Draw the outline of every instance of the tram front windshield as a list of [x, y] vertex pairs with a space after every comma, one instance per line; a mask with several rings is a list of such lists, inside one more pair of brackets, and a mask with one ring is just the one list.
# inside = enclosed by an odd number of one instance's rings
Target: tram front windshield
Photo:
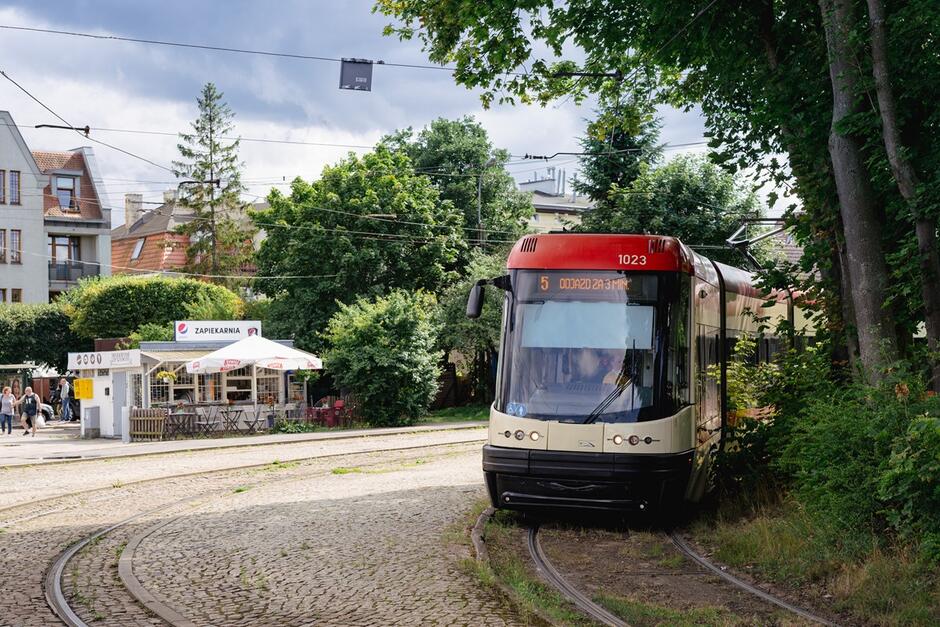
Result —
[[511, 415], [568, 422], [632, 422], [657, 418], [675, 412], [675, 390], [664, 365], [676, 371], [675, 343], [669, 341], [668, 319], [677, 319], [675, 277], [656, 273], [631, 273], [612, 271], [518, 271], [513, 274], [512, 292], [508, 297], [497, 408]]

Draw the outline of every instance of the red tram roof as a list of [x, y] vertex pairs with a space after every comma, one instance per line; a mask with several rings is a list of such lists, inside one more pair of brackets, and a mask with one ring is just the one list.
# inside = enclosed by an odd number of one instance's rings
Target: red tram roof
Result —
[[507, 269], [565, 269], [659, 271], [692, 272], [692, 252], [676, 238], [650, 235], [558, 233], [525, 236], [514, 245], [507, 262]]

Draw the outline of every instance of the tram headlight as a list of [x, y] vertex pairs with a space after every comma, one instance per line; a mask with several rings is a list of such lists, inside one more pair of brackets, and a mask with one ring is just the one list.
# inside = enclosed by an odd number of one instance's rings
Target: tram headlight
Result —
[[614, 444], [618, 446], [622, 444], [624, 440], [622, 436], [618, 434], [613, 436], [612, 440]]
[[640, 438], [639, 437], [635, 435], [631, 435], [628, 439], [629, 444], [634, 446], [638, 444], [640, 442]]
[[539, 440], [541, 436], [539, 432], [535, 431], [534, 431], [530, 433], [530, 437], [532, 441], [537, 441]]
[[516, 439], [522, 441], [525, 437], [525, 433], [522, 429], [515, 431], [515, 435], [514, 433]]

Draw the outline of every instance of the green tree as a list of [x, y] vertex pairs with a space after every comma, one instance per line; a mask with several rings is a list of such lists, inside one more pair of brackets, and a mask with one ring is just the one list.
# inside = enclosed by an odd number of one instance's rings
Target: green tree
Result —
[[[177, 228], [179, 232], [188, 236], [189, 240], [186, 250], [186, 271], [195, 273], [215, 275], [239, 274], [250, 263], [253, 253], [252, 239], [255, 234], [240, 195], [245, 189], [242, 183], [238, 155], [239, 139], [226, 143], [225, 138], [232, 133], [234, 113], [223, 100], [223, 94], [210, 82], [204, 86], [197, 100], [199, 116], [192, 124], [192, 133], [181, 133], [178, 148], [181, 158], [173, 163], [175, 176], [197, 183], [182, 186], [179, 204], [190, 209], [195, 217]], [[219, 185], [209, 182], [219, 179]]]
[[470, 255], [465, 277], [447, 289], [440, 298], [439, 317], [441, 329], [440, 345], [446, 352], [455, 351], [461, 356], [458, 366], [465, 367], [470, 379], [472, 392], [477, 401], [491, 400], [494, 387], [491, 364], [497, 358], [502, 318], [503, 292], [497, 288], [489, 287], [485, 289], [485, 302], [480, 318], [472, 320], [466, 317], [467, 298], [472, 287], [480, 279], [490, 279], [506, 273], [506, 254], [502, 251], [488, 255], [475, 250]]
[[533, 211], [529, 195], [516, 190], [513, 178], [504, 168], [510, 157], [507, 150], [494, 148], [485, 129], [469, 115], [457, 120], [437, 119], [416, 134], [410, 127], [385, 137], [382, 142], [394, 150], [403, 150], [411, 159], [417, 172], [430, 177], [443, 200], [450, 200], [463, 216], [463, 226], [466, 238], [476, 245], [481, 237], [477, 214], [479, 190], [480, 208], [484, 237], [489, 241], [514, 240], [522, 234]]
[[[902, 339], [924, 313], [919, 282], [924, 281], [937, 293], [937, 281], [918, 269], [908, 204], [900, 201], [885, 150], [873, 92], [867, 19], [851, 0], [826, 0], [816, 3], [793, 0], [722, 1], [700, 6], [678, 1], [626, 0], [613, 5], [603, 0], [572, 0], [559, 7], [549, 0], [521, 3], [511, 0], [480, 4], [466, 0], [378, 0], [376, 9], [403, 21], [385, 31], [406, 38], [419, 36], [432, 61], [456, 64], [455, 79], [465, 86], [482, 89], [483, 101], [550, 101], [560, 96], [581, 99], [592, 93], [615, 98], [624, 89], [684, 107], [699, 106], [705, 116], [708, 133], [725, 167], [754, 167], [763, 180], [786, 185], [802, 200], [802, 212], [790, 216], [808, 253], [803, 269], [817, 268], [823, 282], [807, 286], [819, 296], [831, 321], [843, 317], [848, 343], [857, 335], [862, 365], [876, 379]], [[901, 136], [908, 139], [911, 161], [920, 174], [937, 179], [937, 108], [928, 106], [940, 74], [940, 59], [931, 52], [940, 20], [940, 5], [934, 2], [886, 0], [887, 54], [894, 60], [892, 77], [900, 112]], [[924, 206], [937, 215], [939, 187], [924, 183]], [[581, 48], [583, 64], [557, 61], [572, 45]], [[590, 73], [577, 79], [559, 77], [558, 70]], [[604, 78], [615, 70], [627, 80]], [[887, 280], [886, 272], [906, 280]]]
[[5, 338], [0, 344], [0, 363], [22, 363], [31, 362], [49, 367], [64, 373], [67, 368], [67, 353], [91, 350], [92, 344], [90, 340], [82, 338], [71, 329], [69, 317], [59, 303], [47, 304], [0, 304], [0, 338]]
[[330, 321], [325, 334], [329, 347], [324, 354], [324, 366], [332, 374], [337, 385], [353, 392], [360, 406], [361, 414], [369, 424], [376, 426], [412, 425], [425, 412], [437, 391], [442, 352], [436, 350], [437, 328], [434, 322], [435, 300], [430, 294], [393, 290], [386, 296], [370, 299], [361, 298], [351, 305], [342, 305]]
[[638, 233], [676, 236], [687, 244], [717, 248], [701, 251], [708, 257], [734, 265], [742, 265], [740, 253], [726, 249], [725, 241], [741, 224], [744, 219], [760, 217], [760, 206], [753, 192], [743, 190], [735, 184], [734, 177], [701, 157], [679, 156], [659, 168], [645, 169], [628, 189], [614, 188], [610, 194], [610, 201], [584, 214], [579, 230], [587, 232]]
[[596, 206], [610, 205], [609, 193], [615, 188], [627, 188], [641, 175], [644, 165], [657, 163], [662, 155], [662, 147], [659, 143], [661, 123], [655, 116], [655, 110], [648, 101], [635, 101], [627, 103], [606, 103], [596, 111], [596, 118], [588, 123], [585, 136], [579, 141], [585, 154], [580, 159], [581, 177], [572, 183], [576, 191], [587, 195], [596, 202]]
[[65, 292], [59, 300], [70, 321], [70, 328], [85, 339], [126, 337], [146, 324], [167, 325], [176, 320], [189, 318], [190, 307], [205, 306], [207, 302], [213, 303], [212, 311], [222, 319], [239, 319], [245, 305], [237, 295], [224, 287], [186, 278], [174, 278], [159, 276], [146, 277], [126, 275], [95, 277], [82, 280], [79, 285]]
[[455, 264], [467, 245], [461, 232], [462, 216], [450, 201], [441, 201], [437, 190], [427, 178], [416, 174], [408, 156], [379, 144], [375, 152], [359, 157], [351, 155], [337, 164], [324, 168], [320, 179], [312, 183], [294, 180], [289, 197], [275, 190], [269, 195], [269, 209], [253, 214], [258, 227], [266, 229], [267, 237], [257, 253], [258, 289], [272, 298], [266, 322], [272, 333], [296, 339], [300, 347], [318, 352], [323, 346], [322, 332], [338, 307], [337, 301], [349, 302], [360, 296], [376, 296], [395, 288], [438, 292], [456, 278]]

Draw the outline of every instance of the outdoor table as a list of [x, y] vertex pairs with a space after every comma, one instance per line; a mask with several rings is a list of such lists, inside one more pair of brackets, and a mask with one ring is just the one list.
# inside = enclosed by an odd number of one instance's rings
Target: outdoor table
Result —
[[194, 411], [184, 411], [182, 412], [172, 412], [167, 415], [165, 426], [165, 432], [168, 438], [174, 438], [178, 435], [188, 436], [196, 434], [196, 421], [199, 415]]
[[220, 413], [225, 426], [225, 430], [237, 433], [239, 430], [239, 424], [243, 418], [245, 413], [243, 408], [232, 407], [230, 408], [224, 408], [220, 409]]

